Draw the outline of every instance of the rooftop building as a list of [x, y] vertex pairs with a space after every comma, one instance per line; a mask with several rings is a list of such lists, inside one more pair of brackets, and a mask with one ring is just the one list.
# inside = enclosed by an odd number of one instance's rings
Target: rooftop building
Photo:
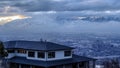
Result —
[[57, 44], [52, 42], [42, 41], [8, 41], [4, 43], [4, 46], [8, 53], [8, 56], [5, 58], [8, 60], [9, 66], [11, 68], [94, 68], [95, 66], [95, 59], [82, 56], [80, 56], [73, 54], [73, 50], [74, 48], [66, 46], [66, 45]]

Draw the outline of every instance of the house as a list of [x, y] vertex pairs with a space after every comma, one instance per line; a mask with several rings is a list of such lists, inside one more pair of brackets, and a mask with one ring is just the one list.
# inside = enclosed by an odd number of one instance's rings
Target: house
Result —
[[63, 45], [57, 44], [52, 42], [42, 41], [8, 41], [4, 43], [4, 46], [7, 52], [8, 52], [8, 57], [7, 55], [6, 59], [9, 65], [9, 68], [95, 68], [95, 59], [82, 56], [77, 56], [79, 55], [72, 54], [74, 48]]

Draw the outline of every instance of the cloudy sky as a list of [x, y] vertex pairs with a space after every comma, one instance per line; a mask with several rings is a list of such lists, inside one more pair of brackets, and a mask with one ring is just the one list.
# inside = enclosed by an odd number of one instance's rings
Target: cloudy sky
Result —
[[11, 11], [15, 11], [15, 9], [17, 9], [16, 11], [19, 10], [27, 12], [32, 12], [47, 11], [86, 11], [84, 10], [91, 11], [111, 11], [109, 10], [114, 11], [119, 11], [120, 7], [119, 8], [120, 4], [119, 0], [0, 0], [0, 5], [1, 9], [0, 9], [2, 12], [3, 7], [10, 6], [14, 9], [9, 10]]
[[[50, 32], [54, 31], [65, 32], [99, 32], [104, 33], [102, 32], [107, 32], [111, 33], [112, 32], [116, 32], [120, 33], [119, 28], [120, 23], [118, 22], [111, 21], [106, 23], [107, 22], [101, 23], [83, 23], [87, 21], [76, 20], [72, 21], [68, 19], [69, 20], [62, 21], [58, 18], [64, 19], [69, 18], [81, 18], [82, 15], [86, 15], [86, 16], [90, 15], [94, 15], [98, 16], [98, 14], [100, 15], [104, 15], [104, 17], [108, 15], [112, 15], [117, 16], [119, 17], [120, 13], [120, 1], [118, 0], [0, 0], [0, 21], [4, 22], [2, 18], [8, 15], [9, 16], [12, 14], [17, 14], [17, 18], [16, 17], [11, 19], [12, 18], [6, 17], [5, 18], [5, 19], [7, 18], [7, 25], [5, 20], [5, 22], [5, 25], [0, 25], [0, 33], [4, 34], [15, 33], [24, 33], [24, 35], [27, 31], [29, 34], [33, 32], [40, 32], [45, 31]], [[61, 24], [61, 23], [65, 23], [66, 24]], [[117, 19], [119, 18], [115, 18], [115, 20]], [[18, 19], [20, 19], [20, 20], [16, 20]], [[22, 19], [25, 18], [24, 20]], [[25, 19], [28, 18], [30, 19]]]

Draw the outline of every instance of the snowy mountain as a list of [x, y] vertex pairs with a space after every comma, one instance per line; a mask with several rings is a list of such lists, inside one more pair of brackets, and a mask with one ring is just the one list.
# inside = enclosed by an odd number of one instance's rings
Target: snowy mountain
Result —
[[104, 22], [110, 22], [111, 21], [120, 22], [120, 17], [118, 16], [79, 16], [77, 17], [57, 17], [57, 20], [62, 21], [74, 21], [78, 20], [85, 21], [89, 21], [90, 23], [95, 22], [101, 23]]
[[87, 15], [75, 14], [55, 13], [29, 13], [28, 15], [33, 18], [24, 19], [20, 20], [15, 20], [6, 24], [0, 26], [0, 34], [21, 34], [19, 33], [26, 34], [36, 33], [47, 32], [61, 32], [59, 33], [64, 32], [62, 33], [67, 32], [76, 33], [85, 32], [89, 32], [87, 33], [92, 32], [94, 33], [98, 32], [102, 33], [109, 32], [109, 33], [111, 32], [115, 33], [116, 32], [120, 33], [119, 31], [119, 27], [120, 23], [119, 24], [120, 18], [119, 16], [110, 15], [112, 16], [107, 16], [101, 15], [103, 16], [97, 15]]

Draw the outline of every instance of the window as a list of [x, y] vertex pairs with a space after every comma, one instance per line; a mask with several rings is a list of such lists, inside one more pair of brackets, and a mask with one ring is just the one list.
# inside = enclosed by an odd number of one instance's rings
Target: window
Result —
[[15, 53], [15, 50], [7, 50], [8, 53]]
[[26, 51], [22, 49], [17, 51], [19, 53], [27, 54], [26, 53]]
[[45, 58], [45, 52], [38, 52], [38, 58]]
[[85, 62], [81, 62], [80, 64], [79, 62], [79, 67], [82, 68], [85, 66]]
[[71, 51], [64, 51], [64, 55], [65, 57], [70, 56], [71, 56]]
[[48, 52], [48, 58], [55, 58], [55, 52]]
[[[30, 68], [30, 65], [23, 64], [22, 63], [20, 68]], [[18, 66], [17, 68], [19, 68]], [[13, 66], [13, 68], [14, 68], [14, 67]]]
[[28, 57], [35, 57], [35, 52], [31, 51], [28, 52]]

